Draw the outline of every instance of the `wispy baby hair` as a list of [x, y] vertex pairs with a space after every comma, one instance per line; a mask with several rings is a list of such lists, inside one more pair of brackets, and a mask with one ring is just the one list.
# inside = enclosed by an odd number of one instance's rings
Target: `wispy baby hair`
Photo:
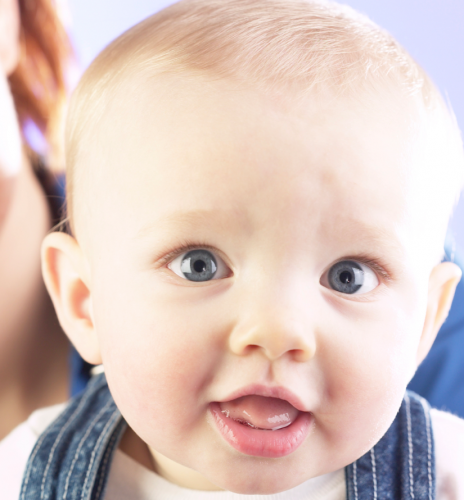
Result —
[[419, 95], [427, 108], [440, 97], [424, 71], [392, 37], [364, 16], [347, 7], [335, 3], [315, 0], [183, 0], [131, 28], [107, 47], [96, 59], [84, 75], [71, 101], [67, 130], [68, 208], [72, 216], [72, 196], [76, 173], [74, 167], [79, 155], [121, 84], [128, 77], [142, 71], [154, 74], [168, 72], [230, 79], [269, 90], [290, 87], [295, 93], [328, 88], [337, 94], [352, 93], [361, 90], [372, 90], [390, 82], [408, 94]]

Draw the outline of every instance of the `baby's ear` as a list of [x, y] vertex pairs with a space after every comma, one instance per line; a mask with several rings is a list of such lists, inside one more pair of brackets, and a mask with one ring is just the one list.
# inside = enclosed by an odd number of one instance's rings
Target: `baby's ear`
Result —
[[425, 322], [419, 347], [417, 354], [417, 366], [421, 363], [428, 353], [435, 339], [438, 332], [448, 315], [453, 300], [456, 287], [460, 280], [462, 273], [460, 267], [453, 263], [449, 262], [442, 262], [434, 267], [431, 273], [429, 281], [428, 300]]
[[91, 364], [101, 364], [101, 358], [98, 340], [94, 326], [88, 270], [84, 256], [80, 247], [76, 240], [69, 234], [55, 232], [47, 235], [42, 243], [42, 271], [45, 283], [54, 305], [61, 326], [82, 357]]

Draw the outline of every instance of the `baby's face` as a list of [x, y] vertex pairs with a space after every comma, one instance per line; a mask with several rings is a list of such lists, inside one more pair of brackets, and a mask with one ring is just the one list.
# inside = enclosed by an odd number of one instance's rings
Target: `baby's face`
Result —
[[[420, 356], [431, 259], [423, 250], [414, 191], [413, 166], [424, 160], [412, 106], [384, 98], [362, 106], [346, 100], [310, 95], [296, 102], [234, 87], [226, 82], [207, 83], [191, 80], [183, 86], [168, 78], [142, 83], [125, 102], [116, 102], [96, 135], [86, 170], [93, 179], [86, 206], [77, 218], [78, 235], [89, 265], [92, 311], [108, 382], [116, 402], [130, 426], [148, 444], [156, 460], [166, 458], [196, 471], [201, 483], [244, 493], [270, 493], [292, 488], [307, 479], [343, 467], [369, 450], [382, 436], [394, 418]], [[169, 479], [190, 486], [173, 462]]]

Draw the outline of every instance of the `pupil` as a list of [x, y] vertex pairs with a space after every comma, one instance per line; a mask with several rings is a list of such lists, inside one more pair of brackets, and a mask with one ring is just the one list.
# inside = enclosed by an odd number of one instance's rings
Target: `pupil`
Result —
[[343, 271], [340, 275], [339, 280], [344, 284], [350, 284], [352, 281], [353, 277], [351, 273], [347, 271]]
[[203, 260], [199, 259], [194, 262], [193, 267], [194, 271], [198, 273], [202, 273], [202, 272], [206, 271], [206, 264]]

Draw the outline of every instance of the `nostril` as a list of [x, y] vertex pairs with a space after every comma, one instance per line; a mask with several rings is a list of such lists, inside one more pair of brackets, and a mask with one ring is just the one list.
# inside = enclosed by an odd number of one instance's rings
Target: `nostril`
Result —
[[262, 349], [261, 346], [254, 344], [250, 344], [246, 346], [245, 347], [243, 351], [244, 354], [250, 354], [255, 351]]
[[310, 346], [312, 347], [307, 346], [306, 348], [302, 349], [294, 349], [290, 351], [289, 352], [289, 353], [295, 361], [301, 362], [305, 362], [314, 357], [316, 349], [315, 346]]

